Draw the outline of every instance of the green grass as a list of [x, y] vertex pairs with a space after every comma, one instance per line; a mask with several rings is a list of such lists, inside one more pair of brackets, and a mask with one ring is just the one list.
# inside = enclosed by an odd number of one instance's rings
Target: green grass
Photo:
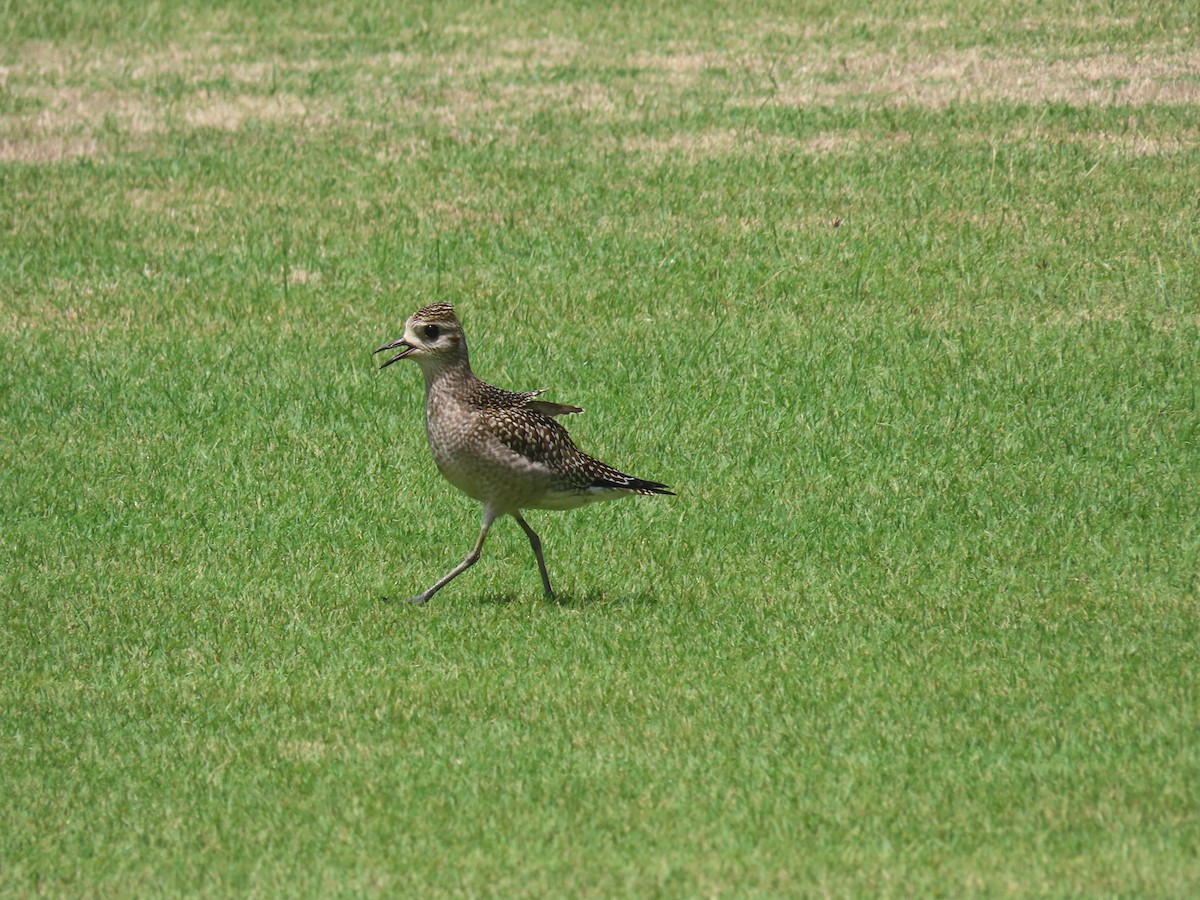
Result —
[[[1200, 412], [1200, 245], [1195, 14], [1175, 3], [684, 5], [656, 10], [591, 6], [185, 4], [11, 3], [0, 45], [0, 894], [937, 895], [1188, 895], [1200, 888]], [[680, 495], [532, 516], [562, 598], [546, 603], [525, 537], [509, 519], [496, 524], [481, 563], [419, 610], [379, 602], [426, 587], [468, 550], [479, 510], [438, 477], [424, 444], [420, 375], [409, 365], [378, 372], [370, 355], [416, 307], [441, 299], [458, 305], [481, 377], [589, 410], [569, 423], [581, 447], [639, 476], [669, 482]]]

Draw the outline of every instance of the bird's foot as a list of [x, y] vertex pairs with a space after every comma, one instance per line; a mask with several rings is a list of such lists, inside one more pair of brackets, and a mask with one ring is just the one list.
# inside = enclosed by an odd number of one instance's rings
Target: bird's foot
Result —
[[427, 593], [423, 593], [412, 597], [397, 601], [397, 598], [386, 596], [380, 598], [382, 602], [390, 604], [398, 602], [410, 603], [417, 605], [423, 605], [428, 601], [429, 597]]

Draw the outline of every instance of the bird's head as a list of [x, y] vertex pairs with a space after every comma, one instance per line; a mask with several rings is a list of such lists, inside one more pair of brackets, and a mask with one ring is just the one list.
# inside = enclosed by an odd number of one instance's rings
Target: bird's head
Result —
[[429, 368], [435, 370], [444, 365], [466, 358], [467, 352], [465, 337], [462, 326], [450, 304], [439, 303], [418, 310], [406, 321], [403, 337], [379, 347], [374, 353], [397, 349], [401, 351], [383, 363], [380, 368], [384, 368], [401, 359], [412, 358], [424, 369]]

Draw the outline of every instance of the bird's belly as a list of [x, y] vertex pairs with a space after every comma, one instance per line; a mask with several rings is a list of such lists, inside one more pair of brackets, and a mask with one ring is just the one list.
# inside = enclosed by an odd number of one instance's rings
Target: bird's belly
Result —
[[498, 465], [486, 457], [458, 455], [451, 458], [440, 458], [435, 453], [435, 462], [441, 474], [458, 489], [475, 499], [504, 511], [511, 511], [528, 506], [542, 494], [543, 490], [535, 473]]
[[434, 460], [443, 477], [465, 494], [502, 512], [509, 512], [524, 508], [569, 509], [586, 504], [597, 498], [589, 496], [588, 492], [576, 490], [552, 474], [544, 464], [526, 459], [504, 448], [470, 442], [454, 445], [430, 442]]

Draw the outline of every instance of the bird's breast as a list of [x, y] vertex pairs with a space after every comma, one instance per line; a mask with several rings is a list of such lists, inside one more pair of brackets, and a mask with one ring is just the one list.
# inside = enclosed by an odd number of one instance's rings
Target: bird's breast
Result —
[[435, 460], [440, 468], [454, 460], [470, 454], [475, 421], [475, 417], [467, 410], [461, 410], [454, 414], [449, 414], [443, 409], [433, 406], [426, 409], [426, 426], [428, 442]]

